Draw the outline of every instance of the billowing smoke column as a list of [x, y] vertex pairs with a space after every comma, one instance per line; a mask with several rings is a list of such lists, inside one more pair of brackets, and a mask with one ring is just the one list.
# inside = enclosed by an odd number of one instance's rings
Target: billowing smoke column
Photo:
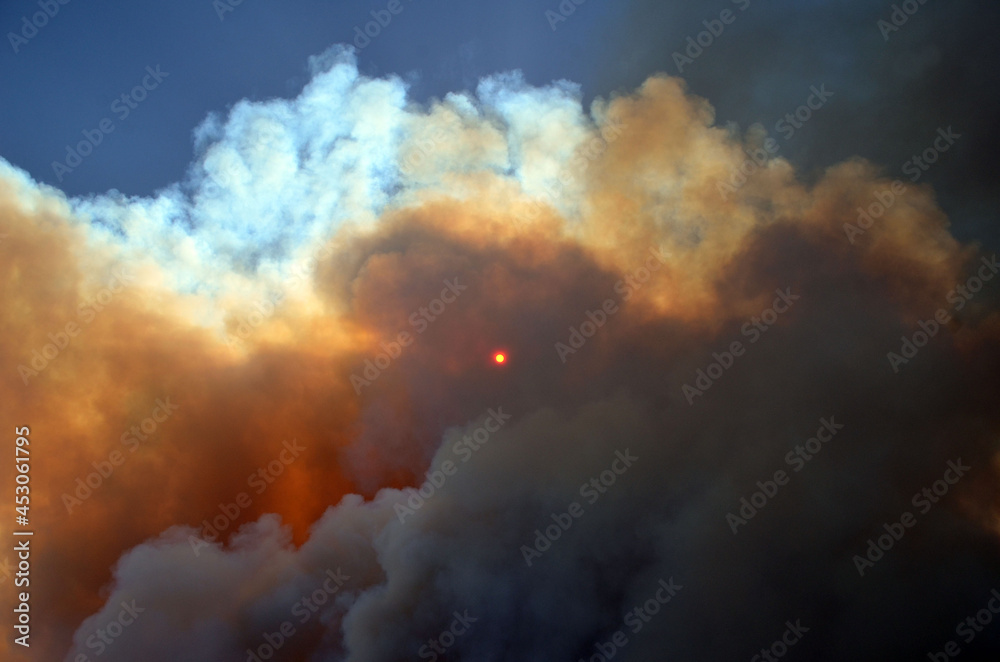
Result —
[[1000, 627], [979, 622], [1000, 582], [996, 479], [1000, 361], [995, 258], [953, 241], [929, 188], [896, 186], [864, 161], [843, 162], [807, 188], [784, 160], [775, 157], [722, 195], [755, 147], [715, 126], [712, 108], [673, 78], [653, 77], [634, 93], [581, 108], [579, 90], [567, 82], [536, 89], [507, 74], [424, 107], [409, 102], [403, 82], [361, 77], [350, 53], [334, 50], [313, 61], [313, 79], [296, 100], [238, 104], [226, 118], [211, 117], [196, 131], [197, 160], [185, 181], [145, 200], [109, 195], [71, 201], [4, 164], [0, 185], [4, 367], [0, 410], [9, 425], [31, 425], [33, 461], [33, 656], [69, 661], [740, 659], [793, 652], [800, 659], [917, 659], [957, 647], [970, 660], [1000, 650]]

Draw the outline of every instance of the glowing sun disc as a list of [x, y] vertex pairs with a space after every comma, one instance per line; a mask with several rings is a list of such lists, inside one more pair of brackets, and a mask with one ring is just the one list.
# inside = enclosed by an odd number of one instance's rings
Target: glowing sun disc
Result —
[[499, 352], [494, 355], [494, 361], [498, 364], [503, 364], [506, 360], [506, 356], [503, 352]]

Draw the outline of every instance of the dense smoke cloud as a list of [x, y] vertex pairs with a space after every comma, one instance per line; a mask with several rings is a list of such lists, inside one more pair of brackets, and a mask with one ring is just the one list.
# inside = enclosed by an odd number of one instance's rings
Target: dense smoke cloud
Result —
[[[795, 627], [795, 655], [815, 660], [918, 658], [944, 647], [960, 620], [984, 606], [1000, 582], [996, 493], [1000, 316], [996, 314], [995, 258], [954, 240], [928, 186], [897, 188], [867, 161], [846, 160], [806, 187], [783, 158], [747, 168], [763, 142], [740, 142], [715, 124], [714, 110], [676, 78], [652, 76], [636, 92], [581, 107], [579, 89], [568, 83], [533, 89], [512, 73], [424, 107], [410, 103], [402, 81], [365, 79], [347, 52], [332, 51], [314, 61], [314, 79], [296, 100], [241, 105], [198, 128], [200, 158], [188, 180], [150, 199], [67, 200], [6, 165], [0, 182], [4, 302], [3, 417], [33, 426], [39, 566], [50, 570], [34, 589], [51, 660], [178, 660], [292, 660], [588, 660], [612, 647], [622, 660], [749, 658]], [[963, 647], [969, 660], [999, 649], [1000, 633], [987, 629]], [[887, 531], [904, 531], [880, 556], [869, 547]], [[751, 174], [724, 197], [719, 190], [742, 167]], [[97, 471], [100, 486], [76, 492]]]
[[[625, 20], [609, 24], [605, 41], [610, 52], [627, 56], [601, 58], [593, 84], [601, 90], [639, 84], [653, 70], [684, 77], [694, 92], [711, 100], [722, 121], [745, 133], [755, 123], [774, 133], [774, 125], [804, 102], [811, 86], [824, 84], [837, 95], [817, 116], [781, 146], [781, 155], [795, 163], [802, 178], [816, 179], [832, 164], [859, 154], [879, 165], [889, 177], [910, 178], [901, 169], [928, 146], [938, 128], [951, 126], [964, 137], [948, 155], [921, 172], [921, 183], [933, 182], [954, 225], [954, 233], [963, 239], [974, 238], [995, 249], [999, 244], [994, 213], [999, 201], [991, 167], [1000, 144], [1000, 133], [985, 108], [994, 108], [1000, 100], [994, 63], [1000, 56], [1000, 45], [993, 37], [1000, 6], [969, 0], [950, 2], [824, 2], [725, 0], [713, 3], [667, 3], [656, 0], [637, 0], [624, 6]], [[720, 21], [722, 11], [732, 12], [728, 24]]]

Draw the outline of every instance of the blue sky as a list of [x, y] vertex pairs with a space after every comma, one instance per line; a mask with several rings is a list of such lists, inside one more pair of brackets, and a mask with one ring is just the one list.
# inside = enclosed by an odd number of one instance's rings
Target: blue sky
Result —
[[[43, 455], [30, 474], [39, 544], [32, 599], [33, 659], [89, 662], [92, 643], [136, 600], [146, 614], [101, 660], [212, 662], [247, 659], [399, 661], [424, 656], [425, 642], [452, 638], [448, 660], [738, 660], [791, 644], [782, 630], [815, 628], [793, 654], [803, 660], [940, 659], [958, 619], [981, 608], [999, 583], [1000, 381], [998, 126], [1000, 5], [966, 0], [128, 0], [4, 0], [0, 5], [0, 304], [0, 409], [16, 427], [27, 426]], [[284, 624], [335, 568], [354, 578], [293, 640]], [[971, 475], [909, 535], [917, 489], [949, 490], [968, 469]], [[997, 659], [999, 627], [963, 648], [964, 660]], [[623, 614], [665, 613], [621, 644]], [[480, 621], [462, 640], [450, 625], [460, 612]], [[121, 446], [140, 428], [144, 444], [126, 466]], [[683, 590], [675, 604], [655, 596], [676, 582]], [[0, 585], [12, 566], [0, 551]]]
[[[759, 122], [774, 135], [774, 123], [806, 100], [811, 85], [827, 84], [835, 95], [820, 120], [782, 145], [782, 152], [807, 179], [833, 164], [856, 155], [868, 158], [900, 177], [903, 164], [943, 127], [952, 125], [967, 138], [921, 181], [934, 183], [959, 237], [997, 243], [993, 211], [997, 201], [987, 167], [1000, 145], [996, 129], [981, 105], [996, 108], [997, 46], [989, 34], [990, 17], [1000, 10], [970, 2], [928, 3], [886, 38], [877, 22], [891, 17], [891, 2], [762, 2], [743, 0], [685, 3], [656, 0], [587, 0], [553, 30], [545, 12], [559, 10], [557, 0], [478, 1], [400, 0], [401, 10], [359, 54], [360, 72], [372, 76], [399, 75], [411, 84], [411, 97], [419, 101], [474, 87], [482, 76], [518, 68], [534, 86], [565, 78], [581, 85], [585, 101], [619, 91], [630, 91], [656, 71], [685, 77], [692, 90], [715, 105], [718, 123], [734, 122], [741, 132]], [[21, 32], [23, 19], [40, 11], [37, 1], [17, 0], [0, 5], [0, 26], [6, 37], [0, 51], [0, 76], [6, 93], [0, 96], [0, 155], [41, 181], [58, 186], [72, 196], [117, 190], [130, 195], [147, 195], [182, 178], [194, 157], [192, 132], [211, 112], [224, 112], [238, 100], [294, 97], [307, 80], [307, 60], [335, 43], [350, 43], [376, 12], [387, 12], [388, 1], [246, 0], [221, 16], [211, 0], [179, 0], [171, 3], [70, 1], [15, 53], [10, 34]], [[80, 166], [59, 180], [51, 165], [104, 118], [115, 119], [110, 104], [143, 80], [145, 67], [158, 65], [169, 75]], [[736, 17], [703, 53], [679, 71], [675, 55], [727, 9]]]
[[[175, 3], [74, 1], [68, 4], [15, 55], [7, 39], [0, 63], [0, 77], [7, 89], [19, 91], [0, 98], [0, 154], [43, 181], [58, 185], [71, 194], [96, 193], [115, 188], [130, 194], [146, 194], [180, 178], [192, 157], [192, 131], [211, 111], [223, 111], [237, 100], [295, 96], [307, 80], [307, 60], [335, 43], [351, 43], [355, 37], [354, 28], [371, 21], [370, 11], [385, 11], [387, 3], [247, 0], [220, 19], [210, 0], [181, 0]], [[398, 74], [412, 83], [412, 95], [419, 100], [474, 87], [480, 77], [499, 71], [521, 69], [530, 83], [543, 84], [559, 78], [584, 81], [600, 53], [589, 46], [615, 16], [615, 4], [590, 0], [554, 32], [545, 18], [543, 4], [528, 1], [455, 3], [442, 0], [401, 0], [403, 9], [359, 55], [361, 71], [370, 75]], [[142, 81], [145, 66], [158, 64], [170, 75], [90, 158], [60, 184], [51, 170], [51, 160], [64, 156], [65, 146], [111, 114], [112, 101]], [[20, 26], [22, 15], [38, 9], [34, 2], [10, 2], [0, 7], [0, 23], [5, 33]]]

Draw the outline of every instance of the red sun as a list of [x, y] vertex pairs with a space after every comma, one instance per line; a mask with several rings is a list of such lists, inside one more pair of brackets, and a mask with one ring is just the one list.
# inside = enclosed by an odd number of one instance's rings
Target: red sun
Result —
[[493, 358], [496, 364], [502, 364], [506, 362], [507, 358], [505, 353], [501, 352], [496, 352]]

